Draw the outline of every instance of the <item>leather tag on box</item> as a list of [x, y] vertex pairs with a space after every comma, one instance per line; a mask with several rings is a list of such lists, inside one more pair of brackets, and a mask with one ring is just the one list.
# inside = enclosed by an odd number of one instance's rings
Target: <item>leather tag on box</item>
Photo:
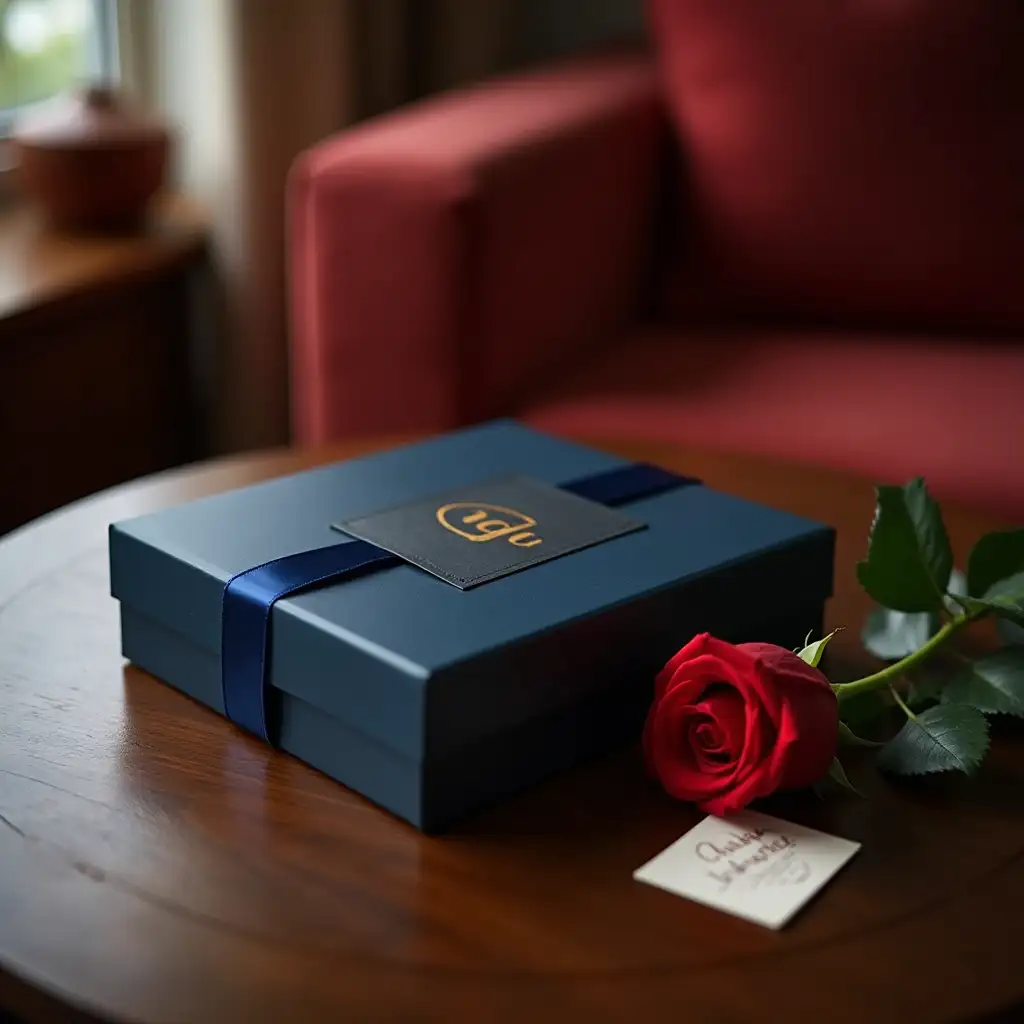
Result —
[[464, 590], [644, 528], [645, 524], [618, 511], [524, 476], [510, 476], [481, 482], [364, 517], [333, 524], [333, 528], [401, 556], [405, 560]]

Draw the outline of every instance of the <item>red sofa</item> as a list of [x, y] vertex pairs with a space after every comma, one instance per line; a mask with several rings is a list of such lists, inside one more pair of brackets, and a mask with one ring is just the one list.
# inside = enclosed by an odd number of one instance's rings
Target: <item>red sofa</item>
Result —
[[892, 482], [923, 474], [937, 493], [1024, 520], [1024, 177], [1024, 5], [1017, 0], [854, 0], [841, 6], [813, 0], [654, 0], [649, 7], [656, 53], [595, 56], [435, 98], [344, 132], [301, 155], [289, 185], [293, 424], [297, 443], [389, 431], [440, 429], [510, 414], [565, 436], [666, 440], [825, 464]]

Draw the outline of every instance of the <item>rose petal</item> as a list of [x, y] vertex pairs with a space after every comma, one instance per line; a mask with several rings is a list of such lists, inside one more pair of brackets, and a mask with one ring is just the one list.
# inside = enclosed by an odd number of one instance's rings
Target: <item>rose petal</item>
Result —
[[683, 666], [703, 656], [709, 657], [739, 673], [741, 678], [749, 677], [753, 671], [755, 658], [740, 647], [728, 643], [706, 633], [697, 635], [675, 654], [656, 677], [655, 686], [655, 698], [660, 698], [669, 687], [676, 685], [678, 681], [675, 677]]
[[754, 800], [764, 795], [762, 791], [763, 785], [761, 773], [756, 771], [749, 771], [738, 780], [735, 776], [727, 786], [698, 802], [696, 807], [706, 813], [718, 815], [725, 815], [741, 810]]
[[[757, 667], [757, 660], [747, 651], [710, 638], [716, 642], [706, 652], [681, 670], [695, 674], [699, 672], [702, 678], [711, 678], [717, 671], [718, 681], [729, 683], [739, 691], [748, 705], [755, 704], [763, 708], [771, 722], [777, 725], [781, 718], [781, 703], [777, 689], [765, 684]], [[723, 650], [740, 651], [740, 657], [723, 658], [721, 654]], [[745, 648], [751, 645], [740, 645]]]
[[712, 720], [721, 739], [720, 746], [730, 754], [731, 760], [737, 760], [744, 750], [748, 716], [747, 711], [747, 703], [739, 690], [733, 686], [717, 685], [706, 690], [696, 707]]
[[688, 743], [697, 762], [705, 772], [714, 776], [735, 772], [735, 756], [723, 745], [724, 737], [722, 731], [713, 720], [701, 714], [691, 721]]
[[726, 744], [726, 738], [721, 728], [712, 719], [708, 718], [695, 727], [691, 727], [691, 744], [697, 755], [710, 770], [716, 770], [723, 765], [729, 765], [735, 758]]
[[644, 746], [648, 767], [672, 796], [693, 801], [709, 813], [730, 813], [777, 789], [805, 785], [823, 776], [834, 754], [838, 730], [838, 706], [825, 675], [786, 649], [766, 644], [732, 645], [704, 633], [694, 638], [673, 657], [656, 679], [656, 699], [644, 727]]
[[[735, 762], [707, 770], [692, 750], [673, 745], [679, 724], [692, 722], [694, 708], [683, 708], [674, 722], [668, 713], [657, 716], [653, 729], [658, 747], [654, 760], [659, 770], [657, 776], [667, 792], [675, 798], [695, 803], [703, 808], [711, 801], [721, 808], [738, 809], [764, 793], [767, 776], [766, 765], [759, 759], [746, 763]], [[745, 746], [758, 752], [766, 749], [774, 733], [761, 708], [754, 708], [746, 724]], [[659, 708], [665, 713], [665, 701], [671, 701], [677, 694], [669, 693]]]
[[655, 682], [655, 702], [663, 696], [680, 666], [698, 656], [703, 650], [707, 641], [711, 639], [710, 634], [704, 633], [696, 636], [677, 652], [669, 661], [657, 676]]
[[716, 658], [700, 655], [679, 666], [672, 680], [666, 685], [662, 697], [683, 688], [690, 703], [696, 703], [708, 687], [721, 682], [732, 683], [731, 670]]
[[837, 701], [828, 680], [820, 670], [808, 664], [791, 651], [772, 645], [751, 645], [746, 648], [757, 648], [757, 667], [762, 686], [776, 694], [783, 710], [769, 772], [774, 789], [802, 788], [822, 778], [828, 770], [837, 748], [839, 715]]
[[651, 730], [651, 749], [653, 765], [659, 777], [664, 782], [666, 776], [682, 772], [686, 774], [700, 772], [688, 740], [689, 719], [695, 715], [693, 707], [684, 700], [677, 698], [675, 692], [669, 692], [658, 703]]
[[726, 785], [717, 790], [709, 790], [709, 797], [698, 804], [699, 809], [711, 814], [722, 815], [738, 811], [754, 800], [766, 795], [772, 791], [771, 781], [769, 773], [770, 764], [765, 762], [764, 757], [769, 752], [774, 740], [774, 728], [761, 707], [752, 707], [747, 719], [744, 751], [734, 773]]
[[[726, 752], [724, 744], [724, 736], [722, 730], [711, 717], [708, 717], [694, 729], [694, 738], [704, 752], [711, 753]], [[702, 705], [698, 705], [699, 710]]]
[[753, 667], [755, 659], [751, 654], [744, 649], [745, 645], [736, 645], [707, 634], [707, 638], [702, 649], [704, 654], [717, 658], [737, 671], [745, 674]]
[[777, 735], [774, 723], [769, 717], [767, 712], [760, 704], [748, 703], [746, 711], [745, 729], [743, 750], [739, 760], [744, 767], [760, 766], [769, 755], [777, 739]]
[[715, 765], [711, 771], [692, 744], [690, 730], [704, 721], [706, 716], [686, 701], [684, 694], [679, 689], [670, 691], [660, 700], [652, 717], [649, 733], [649, 762], [662, 785], [668, 793], [678, 799], [695, 802], [728, 787], [735, 770], [734, 764]]
[[807, 663], [794, 652], [772, 644], [751, 643], [740, 645], [752, 658], [763, 683], [771, 685], [773, 691], [778, 691], [779, 687], [786, 686], [808, 687], [831, 693], [831, 686], [827, 678], [820, 669]]
[[779, 739], [772, 753], [770, 772], [774, 790], [803, 788], [824, 777], [836, 753], [838, 741], [838, 705], [830, 689], [827, 695], [817, 691], [812, 697], [805, 693], [800, 699], [785, 701], [783, 720], [779, 733]]

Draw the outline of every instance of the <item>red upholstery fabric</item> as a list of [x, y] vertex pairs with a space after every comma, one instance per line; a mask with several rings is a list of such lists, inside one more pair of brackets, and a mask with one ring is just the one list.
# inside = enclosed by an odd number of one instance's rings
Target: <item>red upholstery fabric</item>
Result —
[[544, 429], [577, 437], [618, 437], [673, 442], [794, 459], [850, 470], [880, 481], [902, 482], [921, 474], [941, 496], [1000, 511], [1024, 523], [1024, 475], [1020, 461], [1020, 439], [1024, 437], [1024, 346], [969, 339], [732, 330], [683, 333], [667, 329], [655, 329], [634, 335], [525, 411], [526, 419]]
[[[381, 431], [445, 428], [496, 414], [523, 415], [542, 427], [580, 438], [632, 437], [745, 451], [818, 463], [893, 481], [924, 474], [938, 494], [1024, 519], [1024, 479], [1016, 446], [1024, 431], [1024, 134], [1022, 130], [1024, 2], [1004, 0], [652, 0], [686, 173], [683, 183], [688, 290], [684, 328], [637, 329], [639, 297], [653, 265], [652, 223], [670, 216], [653, 204], [667, 132], [653, 67], [642, 58], [602, 58], [496, 83], [417, 106], [330, 139], [300, 159], [291, 183], [294, 426], [297, 442], [315, 442]], [[694, 326], [701, 306], [734, 315], [714, 331]]]
[[644, 56], [603, 56], [449, 95], [370, 122], [326, 141], [302, 156], [290, 182], [293, 424], [297, 441], [308, 442], [354, 433], [441, 428], [488, 416], [529, 393], [551, 368], [565, 365], [619, 331], [635, 316], [649, 262], [656, 181], [669, 136], [652, 65]]
[[1024, 2], [1010, 0], [649, 0], [649, 13], [660, 53], [664, 82], [686, 159], [683, 186], [690, 246], [675, 308], [676, 316], [721, 308], [796, 318], [922, 327], [1024, 330]]

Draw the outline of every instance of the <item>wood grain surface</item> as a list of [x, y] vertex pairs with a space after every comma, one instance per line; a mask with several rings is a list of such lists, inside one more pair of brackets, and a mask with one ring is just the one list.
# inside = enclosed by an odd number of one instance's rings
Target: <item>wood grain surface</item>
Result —
[[[879, 779], [866, 763], [850, 771], [867, 799], [790, 795], [767, 803], [765, 810], [863, 842], [861, 854], [785, 931], [776, 934], [631, 881], [632, 871], [700, 820], [696, 810], [672, 802], [646, 781], [635, 748], [605, 756], [473, 817], [447, 836], [427, 838], [311, 769], [246, 737], [218, 716], [122, 662], [115, 603], [108, 595], [105, 537], [108, 522], [373, 448], [369, 445], [244, 457], [167, 474], [106, 493], [36, 522], [0, 542], [0, 1004], [30, 1020], [109, 1019], [154, 1022], [403, 1020], [882, 1021], [963, 1020], [1024, 1006], [1019, 950], [1024, 940], [1024, 734], [1000, 725], [993, 754], [977, 779], [943, 778], [895, 784]], [[829, 606], [830, 625], [845, 625], [834, 664], [850, 668], [866, 606], [852, 582], [874, 506], [869, 483], [772, 462], [610, 443], [608, 448], [700, 476], [717, 487], [833, 523], [839, 528], [836, 597]], [[966, 510], [947, 510], [958, 556], [991, 521]]]
[[122, 288], [126, 283], [144, 279], [192, 258], [206, 245], [207, 218], [201, 209], [184, 197], [170, 195], [157, 202], [143, 232], [116, 234], [77, 234], [48, 230], [33, 209], [19, 205], [0, 212], [0, 319], [5, 321], [106, 288]]

